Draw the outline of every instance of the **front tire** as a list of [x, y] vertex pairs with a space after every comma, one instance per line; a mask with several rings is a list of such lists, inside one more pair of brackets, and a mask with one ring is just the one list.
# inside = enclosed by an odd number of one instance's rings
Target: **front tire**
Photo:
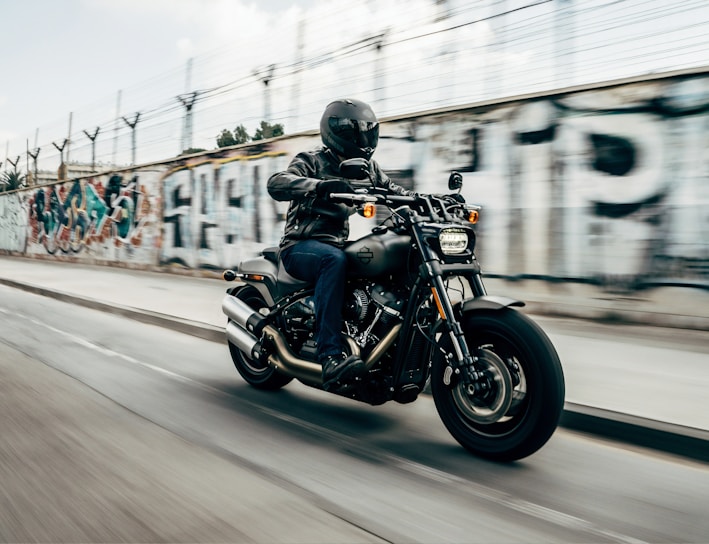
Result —
[[[237, 370], [247, 383], [258, 389], [267, 390], [277, 390], [288, 384], [292, 378], [278, 372], [276, 368], [271, 366], [265, 361], [257, 361], [250, 358], [229, 341], [228, 344], [230, 352], [234, 364]], [[238, 289], [233, 296], [245, 302], [255, 310], [268, 307], [267, 303], [257, 289], [251, 286], [245, 286]]]
[[[479, 367], [486, 376], [488, 388], [484, 394], [473, 395], [463, 381], [454, 376], [449, 386], [444, 383], [444, 374], [448, 365], [441, 351], [437, 350], [433, 362], [431, 388], [437, 410], [446, 428], [461, 445], [476, 455], [498, 461], [512, 461], [531, 455], [547, 442], [556, 428], [563, 409], [565, 390], [563, 372], [555, 348], [540, 327], [524, 314], [510, 308], [497, 310], [477, 310], [464, 315], [461, 323], [471, 354], [478, 359]], [[441, 338], [441, 346], [446, 353], [453, 353], [450, 337], [444, 333]]]

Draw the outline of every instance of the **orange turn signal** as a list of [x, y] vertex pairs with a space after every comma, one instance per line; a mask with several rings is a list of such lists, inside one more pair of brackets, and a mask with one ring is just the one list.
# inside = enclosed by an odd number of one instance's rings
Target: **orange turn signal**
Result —
[[440, 300], [439, 295], [435, 287], [432, 286], [431, 289], [439, 314], [443, 320], [447, 320], [446, 319], [442, 304]]
[[479, 218], [479, 212], [476, 210], [470, 210], [469, 213], [468, 219], [469, 223], [474, 224], [478, 222]]
[[363, 207], [362, 212], [363, 217], [367, 218], [371, 218], [375, 217], [376, 213], [376, 207], [374, 204], [370, 203], [365, 203]]

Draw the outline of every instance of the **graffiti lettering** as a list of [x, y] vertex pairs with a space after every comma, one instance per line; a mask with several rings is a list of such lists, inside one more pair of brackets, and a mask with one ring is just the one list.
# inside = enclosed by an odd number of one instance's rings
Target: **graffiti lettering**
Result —
[[103, 244], [108, 240], [116, 247], [125, 247], [130, 255], [142, 242], [142, 232], [150, 216], [150, 204], [140, 186], [136, 175], [126, 186], [120, 176], [114, 175], [109, 178], [105, 191], [101, 183], [92, 178], [42, 188], [31, 193], [28, 199], [29, 209], [28, 213], [33, 242], [40, 245], [46, 253], [79, 253], [86, 250], [98, 254], [102, 253]]
[[283, 167], [284, 153], [266, 153], [251, 157], [238, 156], [230, 159], [219, 159], [193, 166], [185, 166], [166, 175], [163, 180], [165, 203], [163, 214], [165, 233], [161, 250], [160, 263], [177, 264], [191, 268], [209, 268], [220, 269], [238, 264], [244, 257], [257, 255], [264, 246], [276, 244], [281, 235], [284, 212], [267, 193], [266, 184], [269, 173]]

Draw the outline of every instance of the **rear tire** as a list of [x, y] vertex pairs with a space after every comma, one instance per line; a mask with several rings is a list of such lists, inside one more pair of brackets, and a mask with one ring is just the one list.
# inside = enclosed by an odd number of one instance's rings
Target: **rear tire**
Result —
[[[476, 455], [498, 461], [512, 461], [531, 455], [544, 445], [555, 431], [563, 409], [565, 389], [563, 373], [556, 350], [542, 329], [527, 316], [509, 308], [497, 310], [474, 311], [464, 315], [461, 323], [471, 354], [476, 357], [491, 386], [486, 396], [470, 395], [464, 383], [455, 377], [450, 385], [444, 384], [444, 373], [448, 365], [440, 350], [435, 350], [432, 372], [431, 388], [437, 410], [446, 428], [461, 445]], [[453, 352], [450, 337], [444, 334], [441, 338], [441, 346], [448, 354]]]
[[[278, 372], [276, 368], [271, 366], [265, 361], [257, 361], [250, 358], [229, 341], [228, 344], [230, 352], [234, 364], [237, 370], [247, 383], [258, 389], [267, 390], [277, 390], [288, 384], [292, 378]], [[255, 310], [268, 307], [267, 303], [256, 288], [249, 286], [245, 286], [238, 289], [233, 296], [245, 302]]]

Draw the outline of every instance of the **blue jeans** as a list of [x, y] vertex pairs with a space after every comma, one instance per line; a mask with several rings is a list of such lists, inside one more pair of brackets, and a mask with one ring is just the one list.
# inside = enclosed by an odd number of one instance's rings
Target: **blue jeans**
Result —
[[341, 336], [342, 322], [342, 312], [346, 274], [346, 257], [344, 251], [334, 246], [314, 240], [303, 240], [281, 251], [280, 256], [282, 263], [289, 274], [297, 279], [314, 283], [315, 287], [314, 299], [316, 323], [316, 336], [318, 361], [322, 362], [326, 357], [342, 353], [343, 349]]

